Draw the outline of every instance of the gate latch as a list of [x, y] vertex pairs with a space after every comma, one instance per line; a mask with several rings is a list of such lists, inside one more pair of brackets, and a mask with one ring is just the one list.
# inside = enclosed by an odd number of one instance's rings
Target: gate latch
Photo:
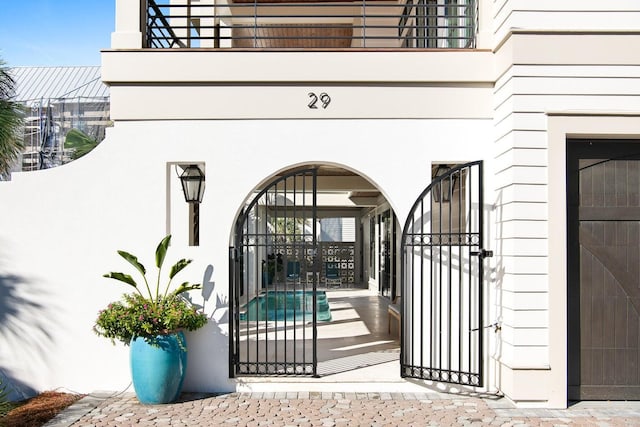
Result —
[[493, 251], [491, 250], [482, 249], [478, 251], [474, 251], [470, 252], [470, 255], [477, 256], [481, 259], [493, 257]]

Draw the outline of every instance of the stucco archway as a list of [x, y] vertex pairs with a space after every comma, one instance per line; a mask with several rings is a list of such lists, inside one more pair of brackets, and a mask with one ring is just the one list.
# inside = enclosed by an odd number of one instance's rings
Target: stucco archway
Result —
[[[398, 378], [399, 332], [395, 324], [392, 332], [387, 317], [387, 306], [399, 290], [398, 251], [400, 228], [390, 203], [377, 186], [357, 172], [336, 164], [304, 164], [280, 171], [256, 186], [239, 211], [237, 224], [231, 238], [230, 289], [232, 316], [230, 371], [233, 375], [303, 375], [326, 376], [391, 363], [392, 377]], [[316, 294], [318, 299], [327, 298], [330, 314], [312, 314], [306, 319], [299, 307], [305, 303], [317, 308]], [[292, 294], [313, 295], [313, 303], [294, 300]], [[258, 315], [258, 307], [273, 310]]]

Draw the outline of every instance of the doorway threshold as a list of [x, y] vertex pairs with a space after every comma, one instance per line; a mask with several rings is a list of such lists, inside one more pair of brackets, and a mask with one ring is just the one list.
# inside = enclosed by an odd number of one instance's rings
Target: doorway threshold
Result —
[[[305, 377], [239, 377], [235, 379], [237, 392], [341, 392], [370, 393], [374, 392], [383, 393], [423, 393], [429, 390], [423, 386], [414, 382], [408, 381], [400, 377], [399, 362], [395, 361], [334, 374], [324, 375], [319, 378]], [[395, 376], [390, 375], [391, 371], [395, 373]], [[380, 375], [386, 371], [387, 375]], [[320, 369], [322, 364], [318, 364]]]

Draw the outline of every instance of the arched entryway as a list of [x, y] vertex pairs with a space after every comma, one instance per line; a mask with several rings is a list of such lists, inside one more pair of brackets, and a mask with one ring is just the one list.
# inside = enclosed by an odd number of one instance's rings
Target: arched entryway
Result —
[[390, 334], [387, 319], [387, 306], [399, 288], [398, 224], [393, 210], [379, 189], [368, 180], [355, 172], [339, 166], [326, 165], [304, 165], [281, 172], [256, 188], [248, 198], [237, 219], [231, 242], [230, 267], [232, 282], [230, 286], [232, 323], [230, 372], [232, 376], [326, 376], [382, 364], [392, 361], [396, 363], [392, 375], [398, 378], [399, 330], [394, 326]]
[[[393, 211], [379, 190], [366, 179], [344, 168], [324, 165], [308, 165], [282, 172], [254, 191], [238, 217], [231, 245], [231, 307], [232, 319], [230, 372], [232, 376], [320, 376], [395, 362], [394, 378], [404, 377], [474, 386], [483, 385], [483, 261], [490, 253], [483, 246], [483, 212], [482, 161], [451, 167], [434, 166], [431, 174], [435, 177], [416, 201], [401, 234]], [[392, 302], [400, 303], [401, 330], [392, 332], [387, 306]], [[343, 239], [350, 232], [353, 238]]]

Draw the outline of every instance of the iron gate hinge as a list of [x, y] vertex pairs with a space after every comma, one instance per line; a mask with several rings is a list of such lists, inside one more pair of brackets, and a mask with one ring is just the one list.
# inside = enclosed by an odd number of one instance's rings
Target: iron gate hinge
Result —
[[491, 250], [482, 249], [478, 251], [474, 251], [470, 252], [470, 255], [477, 256], [481, 259], [493, 257], [493, 251]]

